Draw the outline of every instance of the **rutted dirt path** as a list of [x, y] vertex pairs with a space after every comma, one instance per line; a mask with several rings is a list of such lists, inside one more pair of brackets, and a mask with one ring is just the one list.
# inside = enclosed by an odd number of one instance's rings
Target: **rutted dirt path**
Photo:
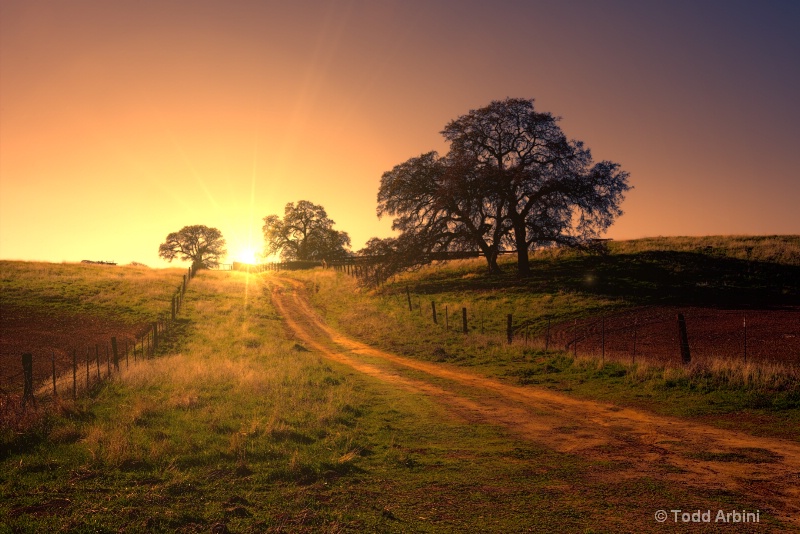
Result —
[[800, 528], [800, 444], [792, 441], [754, 436], [604, 403], [584, 400], [533, 387], [519, 387], [450, 367], [393, 355], [351, 339], [333, 330], [321, 320], [302, 295], [302, 283], [280, 277], [272, 290], [273, 303], [297, 338], [309, 347], [336, 361], [376, 378], [432, 397], [466, 420], [481, 423], [501, 425], [517, 436], [549, 447], [560, 452], [571, 453], [598, 460], [609, 460], [622, 467], [612, 473], [614, 478], [647, 476], [707, 490], [740, 493], [758, 505], [762, 516], [770, 515]]

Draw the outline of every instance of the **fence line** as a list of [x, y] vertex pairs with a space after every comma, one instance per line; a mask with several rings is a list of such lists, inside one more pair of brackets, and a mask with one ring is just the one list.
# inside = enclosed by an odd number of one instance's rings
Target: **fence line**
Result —
[[[662, 307], [669, 315], [640, 320], [638, 314], [630, 309], [603, 314], [597, 319], [574, 320], [570, 327], [564, 322], [553, 327], [554, 316], [544, 315], [535, 320], [514, 318], [508, 313], [505, 335], [508, 344], [522, 337], [526, 345], [535, 341], [529, 334], [532, 328], [536, 339], [547, 351], [556, 339], [563, 344], [563, 350], [577, 356], [579, 344], [583, 353], [597, 353], [600, 357], [629, 358], [635, 362], [637, 356], [667, 364], [679, 362], [687, 365], [694, 357], [722, 356], [729, 358], [741, 358], [743, 362], [755, 359], [779, 362], [800, 369], [800, 308], [787, 311], [794, 314], [794, 319], [789, 321], [792, 333], [784, 334], [785, 339], [798, 339], [797, 346], [790, 349], [783, 359], [773, 357], [782, 350], [774, 347], [759, 351], [757, 345], [781, 345], [779, 338], [759, 339], [752, 334], [758, 322], [753, 320], [762, 310], [715, 310], [714, 314], [707, 311], [698, 315], [694, 306], [681, 311], [678, 307]], [[334, 270], [356, 278], [362, 283], [372, 280], [377, 264], [369, 257], [356, 257], [331, 263]], [[731, 318], [728, 325], [712, 327], [713, 332], [707, 332], [708, 324]], [[436, 303], [431, 300], [432, 324], [440, 325], [436, 312]], [[620, 325], [618, 320], [632, 315], [633, 322]], [[479, 320], [481, 334], [485, 332], [484, 317], [481, 312]], [[405, 299], [412, 311], [412, 299], [407, 287]], [[450, 318], [446, 313], [444, 320], [445, 329], [449, 329]], [[620, 337], [627, 342], [627, 348], [620, 348]], [[765, 351], [769, 351], [772, 357], [763, 357]], [[495, 333], [498, 337], [504, 333], [499, 329]], [[497, 323], [503, 324], [501, 312]], [[419, 311], [422, 316], [422, 305], [420, 301]], [[475, 257], [468, 253], [463, 257]]]
[[[134, 336], [112, 336], [101, 348], [101, 344], [85, 345], [85, 354], [79, 357], [79, 348], [72, 348], [71, 367], [59, 372], [56, 366], [56, 353], [54, 349], [50, 350], [51, 371], [49, 377], [36, 385], [33, 373], [33, 353], [21, 353], [22, 371], [4, 379], [9, 385], [9, 390], [0, 389], [0, 414], [5, 422], [10, 411], [20, 417], [30, 406], [37, 407], [38, 403], [50, 399], [70, 397], [74, 399], [87, 394], [96, 386], [120, 371], [123, 364], [128, 369], [132, 359], [135, 366], [138, 361], [155, 357], [160, 346], [174, 329], [178, 314], [183, 308], [188, 283], [195, 277], [198, 270], [193, 264], [184, 275], [182, 281], [171, 298], [170, 309], [159, 314], [156, 319]], [[18, 393], [19, 388], [13, 385], [22, 382], [22, 394]]]
[[[744, 363], [755, 361], [773, 362], [800, 368], [800, 309], [766, 310], [719, 310], [697, 307], [659, 307], [618, 310], [587, 319], [571, 319], [545, 314], [508, 313], [508, 309], [495, 308], [493, 317], [487, 317], [485, 306], [462, 300], [456, 303], [433, 299], [422, 300], [425, 295], [414, 295], [408, 286], [393, 294], [395, 305], [409, 318], [430, 326], [464, 334], [478, 333], [495, 337], [500, 342], [542, 348], [546, 351], [556, 349], [574, 355], [590, 355], [602, 359], [626, 360], [635, 363], [638, 359], [668, 365], [685, 365], [696, 359], [717, 358], [740, 360]], [[786, 324], [786, 334], [777, 335], [775, 326], [767, 323], [776, 321], [775, 313], [781, 314], [781, 325]], [[358, 266], [343, 266], [340, 272], [358, 277]]]

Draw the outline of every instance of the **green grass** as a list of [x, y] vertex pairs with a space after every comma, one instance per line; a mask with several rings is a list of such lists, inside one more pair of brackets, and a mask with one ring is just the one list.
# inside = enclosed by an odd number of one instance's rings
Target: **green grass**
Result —
[[[645, 476], [617, 479], [615, 462], [589, 460], [514, 439], [496, 427], [471, 423], [455, 417], [430, 399], [377, 381], [298, 348], [271, 305], [265, 276], [203, 271], [189, 286], [184, 337], [174, 342], [174, 353], [130, 367], [87, 399], [61, 402], [32, 435], [4, 454], [0, 469], [0, 532], [206, 532], [223, 526], [231, 532], [465, 532], [556, 532], [657, 531], [652, 514], [667, 505], [684, 509], [753, 508], [751, 500], [740, 495], [705, 493]], [[770, 532], [769, 518], [760, 527]]]
[[55, 316], [85, 316], [105, 318], [132, 324], [145, 323], [169, 310], [171, 300], [186, 273], [184, 269], [152, 269], [141, 266], [116, 266], [66, 263], [43, 263], [0, 260], [0, 308], [31, 311], [40, 314]]
[[[382, 384], [303, 349], [287, 334], [265, 288], [269, 276], [204, 271], [190, 285], [181, 326], [162, 358], [131, 367], [85, 400], [59, 402], [31, 431], [0, 450], [0, 532], [205, 532], [224, 524], [231, 532], [461, 532], [571, 532], [660, 531], [652, 516], [656, 509], [754, 509], [752, 499], [737, 493], [697, 491], [656, 476], [616, 477], [624, 465], [560, 453], [516, 439], [496, 427], [472, 424], [457, 418], [429, 398]], [[720, 295], [733, 304], [754, 287], [772, 299], [796, 299], [799, 278], [791, 251], [795, 238], [707, 240], [614, 243], [607, 259], [548, 251], [534, 258], [535, 277], [518, 281], [508, 264], [502, 277], [485, 277], [480, 262], [455, 262], [407, 275], [377, 291], [359, 290], [349, 277], [316, 271], [293, 275], [305, 281], [317, 309], [334, 326], [369, 343], [408, 356], [462, 366], [507, 381], [692, 418], [758, 434], [799, 438], [797, 383], [759, 368], [693, 366], [687, 370], [599, 361], [517, 342], [509, 347], [502, 339], [508, 309], [534, 333], [551, 320], [568, 320], [649, 302], [712, 302]], [[152, 286], [152, 302], [130, 300], [135, 311], [120, 312], [130, 320], [165, 308], [182, 272], [127, 269], [120, 279], [108, 278], [115, 268], [96, 266], [96, 280], [80, 282], [71, 265], [53, 266], [13, 285], [7, 274], [15, 262], [2, 262], [3, 302], [49, 309], [56, 314], [102, 314], [118, 308], [113, 300]], [[697, 453], [699, 460], [760, 464], [774, 460], [759, 448], [727, 453]], [[451, 309], [450, 331], [430, 325], [430, 299]], [[470, 336], [459, 333], [461, 304], [470, 305]], [[696, 276], [712, 267], [716, 276], [696, 295]], [[639, 280], [641, 274], [663, 273], [674, 291], [662, 291], [659, 280]], [[759, 532], [782, 531], [763, 512]], [[61, 282], [69, 275], [86, 290], [72, 294]], [[411, 288], [415, 312], [408, 313], [405, 288]]]
[[[639, 362], [599, 361], [599, 355], [577, 355], [556, 350], [545, 351], [541, 339], [549, 320], [553, 325], [633, 307], [655, 304], [717, 306], [797, 304], [800, 300], [800, 236], [774, 237], [660, 238], [610, 244], [610, 253], [603, 257], [553, 250], [543, 251], [532, 256], [533, 277], [519, 280], [513, 273], [513, 264], [506, 264], [502, 276], [485, 275], [482, 260], [464, 260], [435, 265], [403, 275], [374, 291], [358, 287], [351, 277], [320, 270], [292, 275], [305, 281], [314, 304], [329, 323], [365, 342], [410, 357], [471, 367], [478, 372], [517, 383], [545, 387], [580, 396], [645, 408], [662, 414], [704, 418], [719, 426], [731, 426], [738, 413], [744, 415], [746, 429], [754, 433], [800, 439], [800, 374], [779, 364], [743, 363], [720, 359], [698, 361], [683, 369]], [[506, 315], [514, 316], [515, 343], [505, 344]], [[469, 335], [462, 334], [461, 309], [467, 307]], [[437, 303], [438, 325], [432, 323], [431, 300]], [[445, 329], [444, 308], [449, 312], [449, 330]], [[525, 330], [537, 340], [524, 341]], [[410, 292], [413, 311], [407, 307]]]

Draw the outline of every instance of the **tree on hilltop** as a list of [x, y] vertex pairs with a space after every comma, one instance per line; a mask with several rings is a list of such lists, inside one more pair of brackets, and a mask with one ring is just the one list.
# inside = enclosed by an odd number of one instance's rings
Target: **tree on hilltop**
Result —
[[334, 229], [335, 222], [329, 218], [324, 208], [305, 200], [295, 203], [291, 202], [286, 204], [283, 219], [274, 214], [265, 217], [262, 229], [265, 241], [265, 256], [280, 253], [282, 260], [333, 260], [349, 256], [350, 239], [348, 233]]
[[159, 246], [159, 256], [170, 262], [177, 258], [184, 261], [190, 260], [195, 268], [212, 268], [218, 266], [221, 259], [227, 254], [226, 243], [221, 233], [218, 229], [200, 225], [184, 226], [180, 231], [168, 234], [166, 241]]
[[378, 216], [394, 215], [393, 229], [400, 231], [399, 240], [406, 239], [417, 244], [413, 248], [425, 252], [471, 249], [485, 254], [489, 272], [498, 272], [497, 255], [501, 250], [516, 250], [520, 276], [530, 275], [528, 253], [531, 247], [556, 244], [573, 247], [589, 247], [622, 212], [619, 207], [628, 189], [628, 173], [620, 170], [619, 164], [608, 161], [594, 162], [590, 152], [580, 141], [568, 140], [557, 123], [560, 118], [535, 110], [533, 100], [509, 98], [470, 112], [447, 124], [441, 133], [450, 144], [450, 151], [441, 158], [435, 151], [410, 160], [383, 174], [378, 195]]

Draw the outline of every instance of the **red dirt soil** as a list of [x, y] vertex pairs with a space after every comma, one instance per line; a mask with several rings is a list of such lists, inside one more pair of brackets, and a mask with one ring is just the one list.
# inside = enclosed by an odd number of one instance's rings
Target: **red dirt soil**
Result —
[[[681, 357], [678, 334], [677, 313], [683, 313], [692, 359], [701, 361], [705, 358], [733, 359], [764, 362], [778, 362], [800, 366], [800, 306], [777, 309], [722, 309], [691, 307], [654, 307], [635, 308], [605, 317], [605, 355], [610, 358], [628, 361], [634, 357], [657, 363], [681, 363]], [[569, 345], [568, 349], [571, 353], [574, 349], [572, 341], [577, 338], [577, 354], [601, 354], [603, 347], [603, 319], [597, 317], [575, 323], [563, 323], [553, 328], [551, 338], [557, 348]]]
[[79, 365], [86, 361], [87, 348], [94, 359], [95, 347], [99, 346], [101, 362], [105, 362], [106, 348], [110, 351], [111, 337], [116, 337], [120, 352], [124, 351], [126, 340], [131, 347], [137, 334], [144, 329], [146, 325], [132, 325], [95, 316], [68, 316], [50, 315], [34, 312], [30, 310], [3, 307], [0, 325], [0, 389], [10, 393], [23, 388], [21, 354], [30, 352], [33, 356], [34, 384], [42, 382], [52, 375], [52, 355], [55, 355], [57, 375], [72, 369], [73, 351], [77, 351]]

